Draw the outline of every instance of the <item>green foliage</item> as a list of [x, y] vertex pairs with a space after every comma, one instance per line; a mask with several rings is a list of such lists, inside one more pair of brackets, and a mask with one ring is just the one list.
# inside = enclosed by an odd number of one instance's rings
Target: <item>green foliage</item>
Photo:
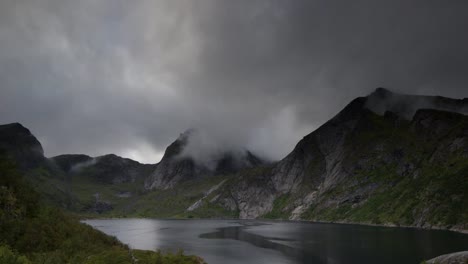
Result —
[[[457, 150], [449, 149], [456, 138], [463, 138], [468, 128], [466, 121], [460, 121], [447, 127], [445, 132], [428, 136], [412, 129], [411, 124], [402, 120], [398, 125], [394, 125], [384, 117], [369, 113], [354, 132], [348, 136], [346, 145], [348, 156], [343, 160], [351, 168], [356, 168], [350, 172], [352, 176], [321, 196], [321, 200], [314, 205], [301, 216], [306, 219], [383, 224], [408, 225], [432, 225], [444, 227], [462, 226], [468, 223], [468, 185], [466, 178], [468, 171], [468, 160], [463, 152], [467, 144]], [[360, 203], [354, 203], [350, 197], [355, 193], [359, 194], [365, 187], [373, 190], [365, 197], [361, 197]], [[411, 164], [410, 172], [405, 172], [402, 168], [406, 164]]]
[[105, 216], [121, 216], [152, 217], [187, 218], [190, 215], [195, 218], [216, 217], [234, 217], [236, 212], [227, 210], [219, 206], [209, 203], [213, 196], [212, 195], [204, 199], [202, 206], [192, 213], [185, 210], [197, 201], [205, 196], [205, 192], [214, 186], [218, 185], [223, 179], [229, 179], [230, 175], [222, 178], [214, 177], [207, 178], [181, 183], [177, 188], [165, 190], [155, 190], [136, 197], [129, 198], [118, 203], [115, 209]]
[[285, 210], [285, 207], [291, 202], [290, 199], [290, 195], [288, 194], [284, 194], [275, 199], [273, 205], [273, 209], [268, 213], [263, 216], [264, 218], [271, 219], [288, 219], [289, 214], [289, 210]]
[[[120, 243], [116, 238], [108, 236], [87, 225], [80, 223], [76, 218], [66, 214], [57, 208], [45, 207], [38, 202], [38, 195], [27, 183], [23, 181], [21, 176], [10, 162], [0, 156], [0, 205], [1, 209], [0, 216], [0, 246], [0, 263], [42, 263], [46, 264], [67, 263], [135, 263], [138, 259], [138, 263], [203, 263], [201, 259], [193, 256], [186, 256], [182, 254], [162, 254], [161, 252], [129, 250], [127, 246]], [[152, 261], [160, 258], [160, 262]]]
[[238, 210], [232, 211], [231, 211], [227, 209], [216, 203], [208, 203], [209, 199], [205, 199], [208, 201], [203, 201], [203, 203], [200, 207], [193, 211], [189, 212], [185, 212], [179, 215], [176, 217], [185, 218], [230, 218], [228, 219], [237, 218], [239, 214]]
[[0, 246], [0, 263], [5, 264], [31, 264], [31, 262], [25, 256], [21, 255], [18, 254], [14, 252], [7, 246]]
[[159, 250], [155, 252], [151, 251], [134, 251], [132, 252], [135, 258], [139, 260], [139, 262], [155, 264], [170, 264], [174, 263], [179, 264], [194, 264], [192, 263], [207, 264], [200, 257], [190, 256], [186, 256], [181, 249], [175, 253], [169, 252], [163, 252]]

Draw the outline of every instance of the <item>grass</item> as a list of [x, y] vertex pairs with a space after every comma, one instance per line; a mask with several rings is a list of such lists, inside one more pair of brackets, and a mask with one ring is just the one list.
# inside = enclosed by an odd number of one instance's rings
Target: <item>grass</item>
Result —
[[283, 194], [274, 200], [273, 207], [273, 209], [268, 213], [263, 216], [263, 218], [272, 219], [288, 219], [290, 214], [290, 210], [285, 210], [285, 208], [290, 202], [290, 194]]
[[[350, 177], [322, 195], [320, 201], [303, 214], [303, 218], [330, 221], [345, 221], [382, 224], [411, 225], [432, 225], [444, 227], [465, 226], [468, 221], [468, 212], [463, 208], [468, 208], [468, 182], [465, 177], [468, 173], [468, 158], [463, 153], [463, 148], [455, 151], [446, 148], [457, 138], [464, 137], [464, 132], [467, 128], [467, 122], [462, 120], [439, 135], [427, 137], [424, 133], [432, 133], [432, 131], [422, 132], [411, 128], [411, 123], [403, 122], [398, 126], [393, 126], [383, 117], [369, 113], [369, 117], [360, 122], [364, 123], [348, 136], [346, 145], [349, 156], [344, 159], [349, 168], [365, 160], [364, 166], [359, 166], [352, 169]], [[351, 196], [359, 189], [372, 185], [374, 186], [362, 202], [355, 204], [349, 201], [338, 202], [346, 197]], [[397, 169], [404, 164], [413, 164], [410, 173], [403, 173]], [[391, 156], [397, 151], [397, 155]]]
[[46, 264], [67, 263], [87, 263], [91, 264], [122, 263], [167, 263], [189, 264], [204, 263], [198, 256], [185, 256], [182, 252], [174, 253], [168, 253], [134, 250], [130, 249], [115, 238], [106, 235], [87, 225], [81, 223], [74, 217], [61, 211], [57, 208], [46, 206], [39, 201], [39, 196], [27, 182], [23, 180], [21, 175], [10, 162], [0, 157], [0, 263], [12, 264], [42, 263]]

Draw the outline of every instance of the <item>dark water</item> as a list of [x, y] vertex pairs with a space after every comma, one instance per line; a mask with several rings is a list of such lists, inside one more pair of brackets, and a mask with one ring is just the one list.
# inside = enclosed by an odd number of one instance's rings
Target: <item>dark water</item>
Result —
[[85, 222], [110, 235], [114, 235], [123, 242], [136, 249], [158, 249], [175, 251], [182, 248], [186, 254], [193, 254], [201, 256], [210, 264], [221, 264], [242, 263], [246, 264], [275, 263], [390, 263], [416, 263], [439, 255], [457, 251], [468, 250], [468, 235], [453, 232], [432, 230], [433, 231], [404, 228], [391, 228], [351, 225], [262, 221], [210, 220], [166, 220], [144, 219], [115, 219], [111, 220], [89, 220]]

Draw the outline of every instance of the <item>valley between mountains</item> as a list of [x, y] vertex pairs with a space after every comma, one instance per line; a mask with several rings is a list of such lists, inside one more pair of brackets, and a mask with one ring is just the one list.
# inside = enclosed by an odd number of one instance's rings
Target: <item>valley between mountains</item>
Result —
[[14, 161], [47, 203], [87, 217], [123, 217], [281, 219], [373, 224], [468, 230], [468, 99], [454, 99], [432, 96], [405, 95], [378, 88], [368, 96], [356, 98], [333, 118], [300, 140], [292, 151], [280, 161], [266, 161], [248, 150], [237, 152], [221, 152], [202, 165], [182, 152], [196, 130], [185, 131], [168, 147], [161, 161], [156, 164], [144, 164], [112, 154], [96, 157], [79, 154], [67, 154], [48, 158], [44, 156], [41, 144], [27, 128], [18, 123], [0, 125], [0, 149]]

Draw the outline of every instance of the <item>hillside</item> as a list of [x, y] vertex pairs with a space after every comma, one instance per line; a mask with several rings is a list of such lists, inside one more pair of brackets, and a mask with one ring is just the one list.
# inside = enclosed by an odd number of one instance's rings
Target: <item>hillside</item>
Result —
[[181, 253], [174, 254], [170, 253], [164, 254], [160, 252], [136, 250], [131, 249], [119, 242], [116, 238], [110, 237], [80, 222], [76, 218], [62, 212], [58, 209], [46, 205], [40, 201], [39, 196], [21, 176], [21, 172], [17, 170], [12, 162], [2, 153], [0, 159], [0, 263], [17, 264], [40, 263], [133, 263], [185, 263], [204, 263], [200, 258], [193, 256], [186, 256]]
[[[183, 133], [167, 148], [161, 163], [149, 165], [112, 155], [93, 158], [85, 155], [63, 155], [48, 159], [41, 157], [40, 167], [28, 167], [25, 172], [42, 195], [65, 208], [80, 214], [96, 216], [193, 217], [262, 218], [343, 222], [467, 229], [468, 219], [468, 180], [468, 101], [432, 96], [402, 95], [380, 88], [368, 96], [356, 98], [333, 118], [302, 139], [285, 158], [269, 165], [247, 151], [239, 157], [228, 152], [215, 157], [215, 166], [207, 167], [182, 154], [191, 132]], [[10, 157], [22, 160], [16, 149]], [[33, 140], [35, 146], [40, 143]]]
[[[381, 115], [367, 108], [368, 101], [379, 97], [383, 100], [394, 95], [386, 90], [379, 89], [368, 97], [357, 98], [331, 120], [301, 140], [287, 157], [272, 166], [238, 175], [221, 192], [211, 194], [217, 197], [213, 203], [238, 211], [241, 218], [275, 218], [368, 223], [466, 229], [468, 221], [468, 182], [466, 178], [468, 174], [468, 116], [459, 113], [428, 109], [417, 109], [409, 121], [403, 113], [386, 111]], [[436, 97], [434, 103], [442, 100], [449, 110], [466, 111], [466, 100], [454, 100], [452, 105], [450, 99]], [[411, 105], [412, 101], [401, 95], [397, 95]], [[405, 109], [405, 105], [400, 102], [399, 109]], [[438, 109], [443, 108], [444, 104], [437, 104]]]

